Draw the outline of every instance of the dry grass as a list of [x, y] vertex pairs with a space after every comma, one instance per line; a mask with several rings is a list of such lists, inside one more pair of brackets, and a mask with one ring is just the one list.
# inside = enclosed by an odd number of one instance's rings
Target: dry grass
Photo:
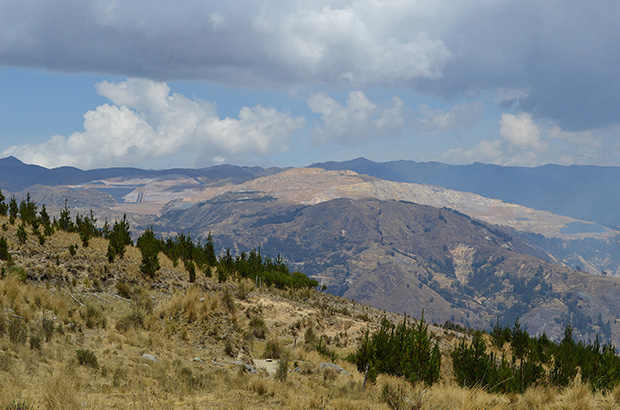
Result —
[[[570, 387], [560, 390], [550, 387], [531, 388], [522, 395], [493, 395], [478, 389], [462, 389], [450, 380], [448, 356], [444, 357], [442, 382], [431, 387], [413, 386], [401, 379], [380, 375], [376, 384], [369, 384], [363, 390], [363, 375], [351, 364], [341, 359], [354, 350], [360, 336], [367, 328], [375, 329], [383, 313], [359, 304], [311, 291], [283, 291], [265, 288], [255, 289], [250, 281], [220, 283], [199, 274], [195, 284], [188, 283], [185, 271], [160, 254], [161, 271], [154, 282], [146, 281], [139, 272], [140, 252], [130, 247], [124, 258], [108, 264], [105, 257], [107, 241], [94, 238], [87, 250], [79, 246], [75, 256], [69, 255], [68, 246], [80, 242], [78, 236], [58, 231], [41, 246], [32, 235], [25, 245], [18, 245], [15, 236], [17, 224], [0, 233], [8, 239], [17, 269], [9, 269], [5, 262], [0, 263], [7, 273], [0, 281], [0, 408], [51, 409], [339, 409], [609, 409], [620, 408], [620, 386], [608, 394], [594, 393], [577, 379]], [[280, 356], [288, 358], [288, 372], [277, 377], [259, 368], [259, 374], [253, 374], [230, 362], [239, 360], [251, 364], [260, 357], [276, 358]], [[324, 340], [339, 358], [336, 363], [352, 374], [348, 376], [332, 371], [320, 370], [319, 363], [330, 362], [305, 341], [305, 337]], [[93, 352], [98, 367], [79, 365], [77, 350]], [[437, 331], [447, 350], [454, 340], [450, 332]], [[30, 341], [33, 335], [41, 338], [38, 346]], [[400, 320], [397, 315], [388, 315], [393, 322]]]

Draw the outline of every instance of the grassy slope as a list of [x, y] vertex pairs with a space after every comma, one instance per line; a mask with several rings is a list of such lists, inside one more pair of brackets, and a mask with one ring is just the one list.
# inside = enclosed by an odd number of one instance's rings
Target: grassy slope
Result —
[[[548, 388], [533, 389], [520, 396], [490, 395], [482, 391], [460, 389], [451, 380], [448, 355], [443, 358], [442, 382], [432, 387], [412, 386], [397, 378], [381, 376], [376, 385], [369, 385], [363, 390], [363, 375], [341, 358], [335, 362], [350, 372], [350, 376], [319, 368], [319, 363], [331, 361], [319, 354], [304, 339], [324, 335], [330, 349], [342, 358], [355, 349], [359, 335], [368, 327], [375, 328], [383, 313], [363, 305], [313, 291], [282, 291], [254, 287], [252, 283], [231, 281], [221, 284], [199, 273], [197, 284], [188, 284], [188, 274], [160, 254], [162, 268], [156, 281], [145, 281], [139, 272], [140, 254], [136, 248], [128, 248], [125, 258], [108, 265], [105, 256], [107, 241], [94, 238], [88, 248], [79, 247], [76, 256], [70, 256], [69, 244], [80, 243], [77, 235], [57, 232], [41, 246], [32, 234], [24, 245], [18, 245], [15, 235], [17, 225], [10, 226], [6, 218], [0, 217], [1, 235], [7, 238], [17, 270], [0, 263], [8, 271], [0, 283], [0, 409], [157, 408], [239, 409], [262, 408], [320, 409], [455, 408], [613, 408], [620, 405], [620, 388], [607, 396], [595, 395], [578, 382], [565, 391]], [[432, 328], [446, 354], [456, 340], [453, 332]], [[91, 350], [97, 358], [97, 368], [81, 365], [75, 352], [79, 349]], [[279, 365], [277, 356], [288, 357], [287, 379], [281, 382], [272, 373]], [[253, 375], [232, 362], [236, 360], [254, 365], [261, 373]], [[144, 358], [144, 354], [155, 355], [157, 362]], [[385, 384], [394, 393], [385, 398]], [[263, 362], [270, 356], [275, 356], [271, 365]], [[29, 278], [24, 282], [18, 276], [25, 272]], [[388, 315], [392, 321], [400, 320], [396, 315]], [[264, 363], [271, 372], [259, 369]]]

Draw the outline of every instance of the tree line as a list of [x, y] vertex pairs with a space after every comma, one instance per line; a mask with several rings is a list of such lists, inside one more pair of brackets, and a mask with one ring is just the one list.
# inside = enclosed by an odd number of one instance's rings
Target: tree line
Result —
[[[531, 386], [543, 385], [568, 386], [579, 373], [582, 380], [590, 385], [592, 390], [611, 391], [620, 383], [620, 358], [611, 342], [602, 345], [598, 337], [592, 342], [577, 341], [573, 339], [572, 328], [570, 324], [565, 327], [563, 339], [559, 342], [552, 341], [544, 333], [538, 336], [531, 336], [517, 320], [512, 328], [500, 325], [499, 320], [488, 335], [489, 343], [495, 350], [489, 348], [484, 331], [469, 331], [471, 338], [463, 337], [450, 353], [454, 378], [460, 386], [471, 388], [478, 387], [494, 393], [522, 393]], [[432, 336], [422, 318], [417, 325], [408, 323], [406, 317], [398, 327], [384, 318], [379, 329], [371, 335], [367, 330], [357, 351], [348, 357], [361, 372], [365, 372], [370, 381], [374, 381], [379, 373], [401, 376], [412, 383], [421, 382], [431, 385], [440, 379], [441, 359], [437, 340]]]
[[[148, 228], [135, 240], [142, 256], [140, 270], [146, 277], [154, 279], [161, 268], [158, 255], [161, 251], [177, 266], [180, 260], [188, 272], [190, 282], [195, 282], [198, 269], [210, 278], [215, 272], [220, 283], [230, 278], [248, 278], [266, 285], [272, 285], [281, 288], [315, 288], [320, 284], [299, 271], [291, 272], [280, 254], [274, 259], [261, 255], [260, 248], [233, 256], [229, 248], [218, 257], [216, 253], [213, 238], [210, 231], [205, 243], [193, 240], [190, 234], [181, 233], [169, 238], [158, 238], [152, 228]], [[126, 246], [133, 245], [131, 229], [126, 215], [112, 224], [106, 219], [100, 228], [97, 224], [97, 220], [92, 210], [86, 215], [76, 214], [73, 219], [66, 199], [58, 218], [50, 217], [44, 204], [39, 208], [37, 204], [31, 200], [30, 193], [19, 202], [13, 195], [7, 205], [5, 197], [0, 189], [0, 215], [9, 216], [9, 223], [13, 225], [20, 220], [17, 232], [18, 241], [22, 244], [26, 242], [28, 235], [27, 229], [28, 225], [41, 244], [57, 230], [79, 234], [82, 246], [89, 247], [91, 238], [104, 238], [108, 240], [106, 257], [110, 264], [117, 258], [124, 258]], [[0, 236], [0, 260], [9, 260], [11, 257], [6, 239]], [[69, 252], [74, 253], [77, 245], [73, 245]]]

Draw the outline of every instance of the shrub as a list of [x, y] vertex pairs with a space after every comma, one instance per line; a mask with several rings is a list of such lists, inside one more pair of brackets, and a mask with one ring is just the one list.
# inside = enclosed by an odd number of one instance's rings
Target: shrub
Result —
[[19, 243], [21, 244], [25, 244], [26, 240], [27, 242], [28, 235], [26, 231], [25, 226], [23, 223], [21, 223], [18, 228], [16, 235]]
[[420, 381], [430, 385], [439, 380], [440, 375], [441, 355], [437, 342], [433, 343], [426, 324], [422, 317], [417, 326], [407, 324], [406, 316], [401, 325], [395, 326], [386, 320], [382, 321], [381, 328], [370, 337], [369, 331], [363, 336], [361, 346], [352, 357], [360, 372], [365, 371], [367, 364], [369, 368], [368, 375], [371, 381], [375, 381], [378, 373], [384, 373], [403, 376], [412, 383]]
[[46, 343], [52, 340], [54, 329], [54, 324], [53, 320], [45, 318], [43, 318], [42, 321], [42, 329], [45, 336]]
[[122, 332], [125, 332], [131, 328], [142, 328], [144, 325], [144, 314], [141, 310], [137, 309], [133, 309], [130, 313], [124, 316], [118, 321], [116, 325], [116, 329]]
[[77, 349], [76, 352], [77, 359], [79, 364], [83, 366], [90, 367], [95, 369], [99, 367], [98, 366], [97, 358], [94, 352], [90, 350], [86, 349]]
[[286, 381], [288, 373], [288, 357], [287, 355], [283, 355], [280, 359], [276, 373], [276, 376], [277, 380], [282, 382]]
[[227, 287], [223, 292], [222, 297], [222, 302], [225, 307], [229, 313], [234, 313], [236, 309], [233, 297], [232, 296]]
[[107, 320], [102, 311], [97, 307], [88, 303], [80, 312], [80, 314], [85, 323], [88, 328], [105, 328], [107, 325]]
[[250, 330], [253, 336], [259, 339], [264, 339], [267, 328], [263, 319], [261, 318], [255, 317], [250, 320], [249, 325]]
[[189, 274], [189, 282], [193, 284], [196, 280], [196, 267], [193, 261], [185, 261], [185, 267]]
[[274, 339], [271, 339], [266, 342], [265, 346], [265, 350], [263, 354], [263, 358], [279, 359], [283, 353], [283, 349], [279, 341]]
[[19, 319], [15, 319], [10, 322], [8, 329], [9, 340], [15, 344], [22, 344], [26, 343], [27, 337], [27, 330], [24, 324]]
[[40, 350], [41, 348], [42, 343], [42, 339], [40, 335], [34, 333], [30, 335], [29, 343], [32, 350]]
[[119, 295], [124, 298], [129, 299], [132, 297], [130, 285], [125, 282], [118, 282], [116, 285], [116, 289]]
[[[154, 278], [159, 270], [160, 266], [158, 258], [158, 254], [160, 249], [160, 242], [156, 239], [152, 228], [148, 228], [137, 240], [137, 245], [141, 251], [142, 261], [140, 268], [141, 272], [150, 278]], [[194, 269], [194, 281], [195, 279], [195, 267]], [[190, 278], [191, 276], [191, 270], [190, 272]]]

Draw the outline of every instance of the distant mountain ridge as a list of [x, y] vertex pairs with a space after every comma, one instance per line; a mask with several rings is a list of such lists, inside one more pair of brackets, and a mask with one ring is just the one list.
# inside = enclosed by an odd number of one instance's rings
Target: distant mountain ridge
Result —
[[262, 176], [266, 176], [281, 171], [281, 168], [244, 167], [231, 165], [221, 165], [199, 169], [181, 168], [162, 170], [147, 170], [129, 167], [121, 167], [87, 170], [83, 170], [73, 167], [62, 167], [50, 169], [37, 165], [25, 164], [13, 156], [0, 159], [0, 189], [15, 192], [23, 190], [34, 185], [43, 185], [50, 186], [82, 184], [98, 180], [123, 177], [124, 178], [154, 178], [169, 175], [181, 175], [193, 178], [200, 178], [206, 183], [221, 183], [225, 182], [240, 183]]
[[435, 162], [418, 162], [405, 160], [385, 162], [375, 162], [362, 157], [349, 161], [316, 163], [309, 166], [332, 170], [349, 170], [397, 182], [424, 183], [461, 191], [471, 192], [479, 195], [525, 206], [535, 209], [551, 211], [557, 214], [599, 223], [614, 227], [620, 226], [620, 211], [617, 205], [620, 201], [620, 167], [586, 166], [581, 165], [565, 166], [551, 164], [533, 168], [521, 167], [510, 167], [478, 163], [467, 165], [452, 165]]
[[[600, 225], [471, 193], [424, 183], [398, 182], [419, 175], [428, 180], [463, 170], [457, 181], [467, 180], [468, 165], [461, 168], [439, 163], [421, 164], [405, 161], [383, 164], [361, 159], [344, 164], [330, 163], [319, 168], [269, 169], [225, 165], [197, 170], [185, 169], [151, 171], [125, 167], [86, 171], [70, 167], [51, 169], [25, 164], [14, 158], [0, 159], [0, 187], [20, 199], [29, 194], [34, 201], [47, 204], [56, 215], [66, 202], [73, 213], [84, 214], [93, 208], [99, 221], [119, 219], [125, 213], [137, 233], [152, 226], [162, 237], [173, 237], [182, 231], [199, 241], [212, 232], [222, 253], [229, 247], [236, 253], [259, 246], [266, 255], [284, 254], [294, 267], [324, 282], [330, 292], [396, 312], [416, 312], [424, 308], [429, 318], [438, 321], [450, 320], [486, 327], [500, 315], [508, 324], [519, 316], [532, 332], [544, 331], [559, 339], [564, 323], [573, 322], [580, 335], [587, 338], [604, 329], [606, 336], [619, 337], [620, 297], [620, 235], [612, 228], [602, 232], [562, 233], [560, 229], [596, 228]], [[508, 189], [527, 190], [519, 184], [519, 173], [513, 169], [475, 164], [471, 165], [495, 172], [485, 177], [479, 170], [478, 182], [502, 181]], [[530, 175], [526, 178], [537, 190], [543, 187]], [[541, 172], [536, 169], [525, 169], [518, 172]], [[573, 179], [584, 185], [583, 177]]]

